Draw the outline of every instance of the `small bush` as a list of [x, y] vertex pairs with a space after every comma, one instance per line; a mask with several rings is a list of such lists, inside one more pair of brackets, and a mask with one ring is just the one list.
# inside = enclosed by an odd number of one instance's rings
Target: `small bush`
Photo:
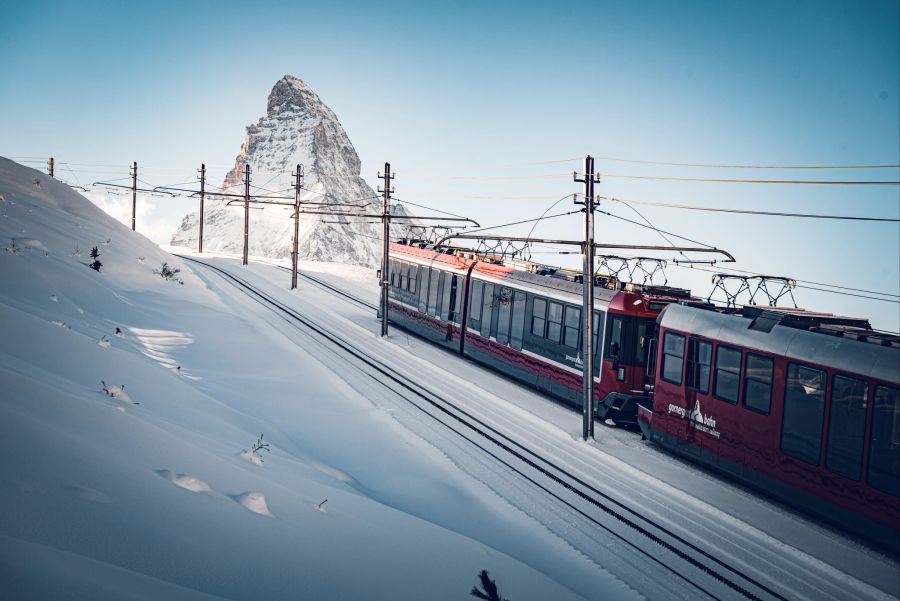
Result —
[[181, 270], [177, 268], [171, 268], [165, 261], [159, 270], [155, 269], [154, 268], [153, 273], [159, 275], [167, 281], [175, 281], [183, 285], [183, 280], [177, 276]]

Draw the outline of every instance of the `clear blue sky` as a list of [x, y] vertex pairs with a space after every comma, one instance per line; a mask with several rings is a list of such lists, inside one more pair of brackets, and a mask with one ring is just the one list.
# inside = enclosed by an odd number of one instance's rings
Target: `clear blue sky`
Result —
[[[286, 72], [306, 80], [336, 112], [363, 160], [363, 174], [370, 182], [387, 159], [397, 172], [397, 197], [471, 215], [486, 225], [538, 216], [555, 199], [580, 189], [569, 177], [538, 179], [441, 179], [450, 176], [563, 174], [579, 167], [579, 162], [537, 165], [527, 163], [596, 155], [679, 162], [746, 164], [899, 164], [900, 158], [900, 16], [896, 0], [864, 2], [798, 2], [484, 3], [480, 2], [406, 3], [195, 2], [181, 3], [80, 2], [6, 3], [0, 30], [0, 156], [55, 158], [73, 163], [116, 162], [121, 168], [77, 166], [81, 182], [125, 175], [132, 159], [147, 167], [141, 176], [157, 185], [183, 180], [204, 161], [219, 178], [238, 152], [244, 128], [264, 114], [266, 95]], [[634, 206], [659, 227], [733, 251], [738, 268], [896, 294], [900, 293], [900, 227], [896, 224], [853, 223], [725, 215]], [[900, 189], [893, 187], [750, 185], [627, 180], [609, 177], [598, 186], [599, 193], [622, 198], [798, 212], [900, 216]], [[769, 179], [900, 180], [898, 170], [780, 171], [690, 169], [598, 161], [603, 173]], [[899, 305], [797, 289], [799, 304], [815, 309], [873, 317], [874, 325], [900, 332]], [[663, 243], [656, 234], [603, 216], [598, 221], [597, 238], [612, 242]], [[162, 239], [187, 209], [152, 198], [155, 209], [145, 217], [155, 239]], [[571, 238], [579, 235], [578, 217], [572, 216], [541, 224], [537, 235]], [[669, 281], [708, 294], [709, 274], [670, 268]], [[612, 213], [638, 218], [627, 206], [611, 205]], [[566, 262], [567, 257], [539, 256], [548, 263]]]

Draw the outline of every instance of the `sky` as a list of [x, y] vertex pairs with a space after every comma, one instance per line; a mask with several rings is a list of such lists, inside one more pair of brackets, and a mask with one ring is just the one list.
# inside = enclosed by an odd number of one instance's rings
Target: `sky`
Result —
[[[362, 159], [362, 174], [373, 187], [385, 161], [391, 161], [397, 198], [473, 217], [485, 226], [538, 217], [558, 199], [583, 189], [570, 176], [588, 153], [596, 157], [601, 179], [596, 191], [606, 198], [770, 211], [900, 218], [900, 187], [892, 185], [815, 185], [697, 182], [627, 179], [620, 175], [729, 179], [848, 181], [899, 181], [899, 169], [724, 169], [629, 163], [610, 159], [733, 165], [900, 165], [900, 10], [896, 1], [555, 3], [405, 2], [363, 3], [231, 2], [51, 2], [6, 5], [0, 31], [0, 154], [40, 167], [44, 157], [55, 156], [59, 176], [81, 183], [127, 177], [130, 161], [139, 161], [141, 179], [156, 185], [187, 181], [204, 161], [213, 179], [222, 177], [238, 153], [245, 128], [263, 116], [270, 87], [286, 73], [302, 78], [334, 110]], [[624, 244], [668, 244], [656, 231], [622, 221], [623, 217], [730, 251], [736, 264], [667, 266], [668, 281], [706, 297], [712, 290], [710, 271], [732, 268], [801, 280], [794, 294], [800, 307], [871, 318], [874, 326], [900, 333], [900, 225], [896, 223], [738, 215], [602, 201], [596, 224], [597, 241]], [[195, 201], [141, 198], [137, 229], [163, 243]], [[541, 221], [535, 236], [572, 239], [582, 236], [579, 214]], [[577, 257], [554, 254], [535, 246], [534, 259], [551, 264], [577, 265]], [[112, 212], [122, 209], [121, 198], [94, 199]], [[497, 230], [506, 235], [527, 235], [531, 224]], [[567, 197], [547, 214], [577, 209]]]

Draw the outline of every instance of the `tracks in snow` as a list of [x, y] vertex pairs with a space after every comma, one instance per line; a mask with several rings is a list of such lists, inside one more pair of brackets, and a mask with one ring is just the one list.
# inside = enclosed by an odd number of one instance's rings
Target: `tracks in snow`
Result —
[[[588, 524], [602, 531], [663, 571], [670, 573], [696, 590], [716, 599], [787, 600], [790, 592], [780, 592], [772, 585], [745, 573], [740, 566], [732, 566], [701, 546], [663, 524], [654, 522], [565, 468], [539, 454], [443, 396], [412, 380], [384, 361], [362, 350], [343, 337], [319, 325], [283, 303], [267, 295], [245, 280], [225, 270], [196, 259], [181, 257], [213, 270], [245, 294], [298, 328], [312, 335], [352, 361], [359, 370], [407, 402], [416, 410], [447, 429]], [[367, 308], [375, 308], [368, 303], [316, 278], [303, 275], [329, 291]]]

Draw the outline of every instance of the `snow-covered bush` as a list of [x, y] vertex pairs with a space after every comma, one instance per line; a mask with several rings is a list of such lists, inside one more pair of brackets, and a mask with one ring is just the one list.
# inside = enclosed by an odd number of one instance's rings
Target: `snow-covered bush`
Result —
[[112, 398], [119, 397], [124, 391], [126, 385], [108, 385], [103, 381], [101, 380], [102, 387], [102, 391], [108, 396]]
[[95, 260], [88, 266], [100, 273], [100, 268], [102, 264], [99, 260], [99, 251], [97, 246], [94, 246], [90, 253], [90, 257]]
[[245, 450], [241, 453], [241, 457], [246, 459], [257, 465], [261, 465], [263, 461], [260, 451], [265, 451], [270, 452], [270, 444], [263, 441], [263, 434], [260, 434], [256, 442], [249, 449]]
[[154, 269], [152, 273], [160, 275], [164, 279], [168, 281], [175, 281], [180, 284], [184, 284], [183, 280], [177, 277], [177, 274], [180, 273], [180, 269], [176, 268], [172, 268], [168, 266], [167, 262], [164, 262], [159, 270]]

